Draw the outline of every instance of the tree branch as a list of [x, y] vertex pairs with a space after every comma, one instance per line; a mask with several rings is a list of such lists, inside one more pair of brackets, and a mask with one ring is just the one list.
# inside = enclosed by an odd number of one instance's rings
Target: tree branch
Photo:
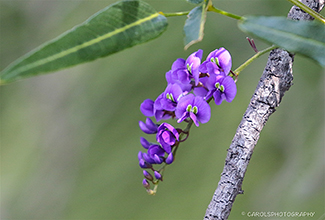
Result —
[[[241, 186], [250, 160], [260, 135], [260, 133], [270, 116], [276, 109], [279, 105], [285, 92], [291, 87], [293, 78], [292, 71], [293, 59], [293, 55], [288, 52], [281, 49], [276, 49], [271, 51], [265, 68], [247, 109], [237, 129], [236, 133], [228, 150], [224, 168], [218, 186], [208, 207], [204, 219], [206, 220], [227, 219], [230, 213], [234, 201], [237, 195], [243, 193]], [[294, 5], [288, 14], [288, 18], [296, 20], [311, 20], [314, 18]], [[324, 0], [302, 0], [301, 2], [319, 13], [324, 5]]]

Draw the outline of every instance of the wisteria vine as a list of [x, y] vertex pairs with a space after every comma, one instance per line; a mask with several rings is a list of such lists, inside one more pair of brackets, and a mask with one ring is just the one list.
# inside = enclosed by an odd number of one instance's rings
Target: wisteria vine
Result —
[[[139, 151], [138, 156], [140, 166], [143, 170], [144, 180], [141, 182], [149, 194], [155, 194], [157, 189], [158, 183], [163, 180], [163, 174], [165, 167], [174, 162], [177, 149], [180, 143], [185, 141], [188, 137], [190, 128], [193, 123], [198, 127], [200, 123], [204, 124], [210, 120], [211, 112], [209, 102], [213, 99], [216, 105], [220, 105], [223, 101], [232, 102], [236, 95], [237, 91], [236, 83], [237, 75], [231, 71], [232, 63], [232, 59], [230, 53], [224, 48], [220, 48], [213, 51], [207, 56], [206, 60], [201, 63], [203, 52], [201, 49], [193, 53], [186, 59], [178, 58], [172, 65], [171, 69], [166, 74], [167, 87], [164, 92], [159, 95], [155, 101], [148, 99], [144, 100], [140, 106], [141, 113], [148, 118], [144, 122], [139, 120], [139, 126], [142, 131], [147, 134], [156, 134], [156, 139], [157, 143], [152, 143], [143, 137], [139, 139], [146, 152]], [[177, 119], [178, 123], [184, 122], [188, 124], [185, 129], [175, 128], [170, 124], [165, 122], [158, 124], [162, 120], [168, 119]], [[154, 123], [150, 117], [153, 117], [158, 123]], [[151, 189], [150, 181], [155, 186]], [[160, 168], [153, 168], [157, 166]]]

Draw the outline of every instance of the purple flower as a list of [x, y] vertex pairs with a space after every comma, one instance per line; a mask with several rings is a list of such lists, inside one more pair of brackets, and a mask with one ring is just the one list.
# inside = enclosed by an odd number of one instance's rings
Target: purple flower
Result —
[[[177, 73], [173, 72], [172, 71], [171, 69], [170, 71], [166, 72], [165, 77], [168, 84], [173, 84], [177, 83], [185, 93], [185, 91], [189, 92], [192, 88], [192, 85], [190, 83], [190, 79], [186, 80], [183, 81], [183, 82], [178, 79]], [[188, 74], [186, 71], [186, 75], [188, 76]], [[185, 63], [185, 60], [184, 61]]]
[[154, 115], [157, 121], [158, 122], [163, 119], [169, 119], [171, 116], [171, 114], [170, 114], [163, 109], [162, 106], [161, 102], [163, 98], [164, 93], [163, 95], [163, 93], [159, 95], [155, 101], [154, 108]]
[[151, 168], [153, 163], [154, 164], [156, 163], [154, 159], [149, 156], [149, 154], [141, 152], [142, 151], [139, 151], [138, 156], [139, 163], [140, 167], [145, 169], [146, 168]]
[[162, 104], [163, 105], [161, 102], [163, 98], [164, 94], [162, 94], [164, 93], [160, 94], [157, 98], [154, 103], [154, 115], [157, 122], [158, 122], [163, 119], [168, 119], [172, 116], [162, 108]]
[[144, 161], [151, 165], [156, 163], [154, 159], [149, 156], [148, 153], [142, 153], [142, 157]]
[[212, 95], [214, 99], [216, 104], [220, 105], [224, 99], [228, 102], [230, 102], [235, 98], [237, 91], [236, 85], [233, 79], [229, 76], [215, 75], [211, 75], [208, 80], [206, 84], [206, 88], [207, 87], [209, 91], [207, 94], [206, 98], [209, 99]]
[[210, 106], [209, 105], [202, 97], [196, 96], [196, 97], [192, 94], [188, 94], [190, 95], [185, 96], [180, 99], [175, 112], [176, 116], [178, 119], [178, 123], [182, 122], [183, 120], [187, 118], [191, 118], [197, 127], [198, 125], [199, 127], [199, 122], [204, 123], [208, 122], [210, 118], [211, 114]]
[[158, 145], [151, 145], [148, 150], [148, 154], [150, 158], [151, 158], [156, 162], [154, 163], [161, 164], [164, 160], [165, 150]]
[[142, 152], [140, 150], [138, 154], [139, 166], [144, 169], [149, 168], [153, 167], [152, 166], [152, 164], [144, 159], [145, 158], [143, 157], [148, 155]]
[[201, 72], [206, 73], [208, 72], [206, 64], [207, 65], [208, 63], [212, 63], [214, 67], [214, 68], [218, 69], [226, 74], [227, 74], [230, 72], [232, 65], [232, 61], [230, 53], [224, 48], [222, 47], [219, 49], [217, 49], [211, 52], [207, 57], [206, 61], [204, 61], [201, 65], [199, 69]]
[[191, 79], [188, 71], [186, 67], [186, 60], [181, 58], [177, 58], [172, 65], [171, 74], [173, 80], [177, 80], [181, 83], [183, 84], [187, 84], [189, 83]]
[[209, 77], [207, 76], [200, 79], [200, 81], [202, 85], [201, 87], [195, 87], [193, 91], [195, 95], [199, 96], [204, 97], [205, 100], [208, 100], [212, 95], [208, 93], [209, 91], [207, 87], [208, 87], [208, 82], [215, 77], [218, 79], [222, 77], [224, 77], [227, 75], [223, 72], [220, 72], [218, 68], [217, 70], [212, 62], [208, 62], [205, 67], [206, 67], [207, 72], [209, 75]]
[[174, 111], [176, 108], [177, 103], [179, 98], [182, 94], [183, 92], [181, 88], [178, 84], [169, 84], [162, 95], [159, 96], [154, 103], [154, 107], [155, 111], [159, 110]]
[[148, 117], [152, 117], [154, 114], [154, 101], [150, 99], [147, 99], [143, 101], [140, 106], [140, 110], [142, 113], [144, 115]]
[[182, 84], [189, 84], [192, 78], [194, 79], [196, 85], [198, 84], [199, 80], [199, 68], [201, 64], [201, 60], [203, 52], [203, 50], [199, 49], [199, 50], [193, 53], [185, 60], [181, 58], [178, 59], [173, 63], [171, 71], [171, 77], [173, 81], [177, 81], [181, 83]]
[[179, 141], [179, 134], [177, 130], [171, 125], [167, 123], [162, 123], [158, 128], [158, 130], [156, 138], [168, 155], [169, 154], [170, 154], [172, 150], [172, 146], [177, 142], [175, 141]]
[[154, 123], [153, 122], [150, 118], [147, 118], [145, 123], [141, 121], [139, 121], [139, 126], [141, 130], [145, 133], [149, 134], [153, 134], [157, 133], [157, 131], [158, 125]]
[[191, 74], [195, 81], [195, 85], [197, 85], [199, 81], [199, 68], [201, 64], [201, 60], [203, 52], [203, 50], [199, 49], [198, 51], [191, 54], [187, 59], [185, 63], [187, 69], [190, 74]]

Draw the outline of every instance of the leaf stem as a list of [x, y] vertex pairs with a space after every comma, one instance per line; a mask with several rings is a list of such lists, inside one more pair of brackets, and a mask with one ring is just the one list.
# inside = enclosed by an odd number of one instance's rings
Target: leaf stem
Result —
[[207, 11], [210, 11], [218, 13], [229, 17], [233, 18], [237, 20], [239, 20], [243, 17], [227, 12], [214, 7], [211, 3], [210, 5], [208, 5]]
[[262, 55], [278, 47], [273, 45], [272, 46], [265, 49], [261, 51], [260, 51], [250, 58], [236, 69], [234, 72], [235, 76], [238, 76], [240, 72], [244, 69], [251, 63], [256, 59]]
[[180, 16], [187, 15], [191, 12], [189, 11], [185, 11], [183, 12], [176, 12], [168, 13], [160, 12], [158, 13], [166, 17]]
[[316, 19], [320, 21], [324, 24], [325, 24], [325, 18], [321, 15], [310, 8], [304, 4], [297, 0], [287, 0], [290, 2], [301, 9], [309, 14]]

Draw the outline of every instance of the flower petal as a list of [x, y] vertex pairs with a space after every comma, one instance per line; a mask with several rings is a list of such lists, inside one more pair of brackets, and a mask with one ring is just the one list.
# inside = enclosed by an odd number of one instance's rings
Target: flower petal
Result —
[[199, 81], [199, 68], [201, 64], [201, 60], [203, 52], [203, 50], [199, 49], [198, 51], [191, 54], [187, 59], [185, 64], [187, 69], [187, 67], [190, 67], [191, 69], [191, 74], [195, 81], [195, 85], [197, 85]]
[[155, 117], [157, 122], [161, 121], [159, 120], [167, 119], [171, 118], [171, 115], [165, 113], [165, 111], [161, 110], [155, 110]]
[[143, 158], [146, 162], [150, 164], [154, 164], [155, 162], [155, 160], [146, 153], [143, 153]]
[[227, 102], [231, 102], [235, 97], [237, 92], [236, 84], [233, 79], [229, 76], [228, 76], [223, 80], [222, 85], [223, 85], [225, 89], [224, 94], [225, 92], [226, 100]]
[[140, 138], [140, 142], [142, 146], [146, 149], [148, 149], [151, 144], [151, 143], [148, 142], [145, 138], [141, 137]]
[[199, 122], [196, 116], [193, 112], [189, 112], [190, 117], [193, 121], [196, 126], [198, 127], [199, 126]]
[[225, 97], [223, 93], [219, 90], [216, 90], [213, 94], [214, 100], [216, 105], [220, 105], [221, 104]]
[[139, 121], [139, 126], [142, 131], [147, 134], [154, 134], [155, 132], [149, 129], [145, 123], [141, 121]]
[[193, 91], [196, 96], [205, 97], [206, 96], [208, 92], [207, 89], [206, 89], [203, 87], [195, 87], [193, 90]]
[[144, 115], [148, 117], [152, 117], [154, 115], [154, 111], [153, 104], [154, 106], [154, 101], [150, 99], [147, 99], [143, 101], [140, 106], [140, 110], [142, 113]]
[[193, 105], [198, 107], [198, 113], [196, 115], [198, 121], [202, 123], [205, 123], [209, 121], [211, 116], [211, 110], [209, 104], [201, 97], [195, 97], [195, 99]]
[[195, 96], [192, 94], [188, 94], [188, 95], [181, 97], [177, 105], [175, 112], [177, 118], [178, 118], [184, 117], [184, 112], [186, 112], [186, 109], [189, 104], [191, 104], [192, 106]]
[[153, 122], [150, 118], [147, 118], [146, 120], [146, 124], [147, 128], [151, 130], [155, 133], [157, 132], [158, 126], [158, 125]]
[[160, 147], [162, 146], [156, 145], [151, 145], [148, 150], [148, 155], [152, 158], [154, 158], [154, 155], [159, 155], [157, 156], [163, 157], [165, 153], [164, 149], [162, 148]]
[[230, 72], [232, 65], [232, 61], [230, 53], [225, 49], [226, 48], [221, 47], [216, 54], [216, 57], [217, 55], [219, 61], [219, 65], [223, 70], [225, 74], [228, 74]]
[[177, 59], [176, 60], [172, 65], [172, 71], [174, 71], [182, 68], [186, 68], [185, 63], [186, 62], [185, 59], [179, 58]]
[[163, 159], [156, 154], [155, 154], [153, 159], [154, 159], [157, 164], [161, 164], [163, 161]]

